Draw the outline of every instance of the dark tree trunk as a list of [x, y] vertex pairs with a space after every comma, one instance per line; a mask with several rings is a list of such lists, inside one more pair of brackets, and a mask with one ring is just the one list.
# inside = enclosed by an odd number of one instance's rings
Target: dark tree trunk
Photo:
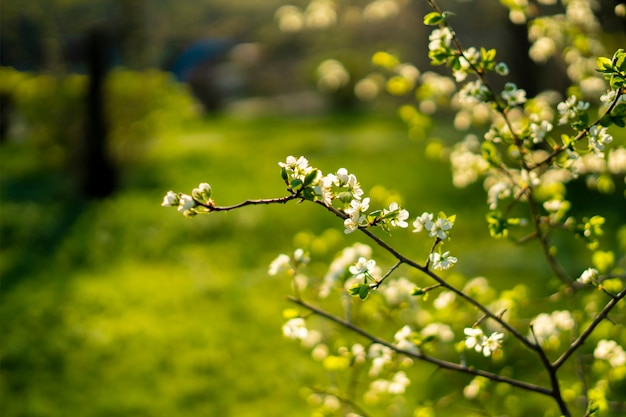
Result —
[[86, 107], [87, 112], [82, 161], [83, 165], [82, 191], [85, 196], [92, 198], [102, 198], [111, 195], [117, 186], [117, 173], [107, 151], [107, 134], [108, 126], [105, 113], [104, 81], [110, 65], [111, 45], [110, 35], [103, 29], [97, 27], [88, 33], [85, 46], [85, 53], [89, 82]]

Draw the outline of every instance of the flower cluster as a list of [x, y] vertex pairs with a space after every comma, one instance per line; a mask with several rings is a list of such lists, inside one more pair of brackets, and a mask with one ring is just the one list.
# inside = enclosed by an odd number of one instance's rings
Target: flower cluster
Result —
[[530, 115], [529, 131], [529, 135], [534, 144], [543, 143], [548, 133], [550, 133], [553, 129], [553, 124], [546, 120], [541, 120], [537, 114], [534, 113]]
[[213, 203], [211, 199], [211, 188], [209, 184], [205, 183], [201, 183], [198, 187], [193, 190], [191, 195], [183, 194], [177, 194], [172, 191], [168, 191], [164, 197], [161, 205], [165, 207], [177, 207], [178, 211], [187, 217], [192, 217], [199, 213], [205, 213], [211, 210]]
[[355, 175], [350, 173], [345, 168], [341, 168], [334, 174], [327, 174], [322, 181], [323, 186], [327, 193], [332, 196], [332, 198], [348, 204], [355, 200], [360, 201], [364, 193]]
[[572, 95], [565, 101], [558, 104], [557, 109], [561, 117], [559, 120], [559, 125], [563, 125], [568, 124], [577, 125], [581, 120], [586, 113], [589, 108], [590, 102], [580, 101], [576, 96]]
[[405, 325], [395, 333], [394, 338], [395, 344], [397, 348], [406, 351], [413, 351], [413, 352], [417, 351], [417, 347], [413, 341], [413, 332], [411, 328], [407, 325]]
[[593, 354], [596, 359], [608, 361], [611, 367], [615, 368], [626, 365], [626, 353], [623, 348], [614, 340], [608, 340], [604, 339], [599, 341], [593, 353]]
[[368, 260], [364, 257], [360, 257], [357, 261], [355, 265], [350, 266], [349, 269], [350, 273], [354, 275], [357, 280], [371, 278], [375, 268], [376, 264], [375, 260]]
[[449, 27], [444, 27], [442, 28], [434, 29], [429, 36], [429, 43], [428, 47], [429, 51], [429, 56], [433, 59], [438, 59], [449, 56], [450, 50], [452, 46], [452, 42], [454, 35]]
[[366, 299], [371, 289], [377, 288], [379, 281], [375, 278], [374, 274], [378, 274], [375, 261], [360, 257], [355, 264], [349, 267], [349, 271], [352, 275], [352, 278], [346, 281], [346, 286], [350, 294], [354, 296], [358, 296], [362, 299]]
[[473, 106], [480, 103], [484, 103], [489, 101], [492, 97], [491, 92], [481, 81], [477, 80], [466, 83], [457, 94], [457, 98], [462, 105]]
[[368, 356], [372, 361], [369, 373], [370, 376], [378, 376], [383, 370], [386, 365], [390, 363], [393, 359], [393, 351], [388, 347], [377, 343], [373, 343], [369, 348], [368, 352]]
[[282, 273], [287, 273], [291, 275], [293, 274], [298, 266], [306, 264], [309, 262], [309, 258], [303, 249], [299, 248], [294, 251], [292, 256], [285, 254], [281, 254], [271, 262], [268, 271], [268, 275], [273, 276], [278, 275]]
[[435, 219], [433, 213], [425, 212], [421, 215], [419, 215], [413, 223], [414, 233], [420, 232], [424, 230], [428, 232], [430, 237], [435, 237], [440, 240], [444, 240], [448, 238], [450, 229], [454, 226], [455, 216], [448, 217], [443, 213], [439, 213]]
[[388, 209], [383, 209], [380, 215], [377, 220], [386, 231], [391, 227], [407, 228], [409, 224], [405, 221], [409, 218], [409, 212], [405, 209], [401, 208], [397, 202], [391, 202]]
[[284, 336], [291, 339], [297, 339], [302, 340], [306, 339], [309, 334], [309, 330], [304, 319], [300, 317], [296, 317], [288, 320], [283, 326], [282, 329]]
[[353, 245], [343, 249], [335, 259], [330, 264], [327, 272], [324, 277], [320, 290], [319, 295], [320, 298], [326, 298], [330, 293], [337, 282], [344, 282], [353, 275], [350, 273], [349, 268], [361, 258], [369, 258], [372, 254], [372, 249], [370, 246], [360, 243], [356, 243]]
[[365, 227], [369, 226], [369, 222], [368, 217], [366, 214], [369, 207], [370, 198], [366, 198], [361, 201], [356, 199], [355, 199], [350, 202], [350, 206], [344, 211], [348, 216], [344, 221], [344, 225], [345, 227], [344, 232], [348, 234], [354, 231], [360, 227]]
[[501, 95], [505, 101], [508, 107], [512, 107], [520, 105], [526, 102], [526, 91], [518, 88], [514, 83], [509, 82], [505, 84], [505, 85]]
[[321, 198], [325, 201], [329, 198], [324, 192], [322, 185], [322, 172], [310, 166], [308, 161], [305, 157], [301, 156], [297, 158], [293, 156], [288, 156], [285, 162], [278, 162], [281, 169], [281, 175], [290, 192], [303, 195], [302, 197], [313, 200]]
[[504, 337], [504, 333], [494, 332], [487, 338], [482, 329], [475, 327], [465, 328], [464, 333], [466, 337], [465, 341], [465, 345], [468, 349], [472, 349], [479, 353], [481, 352], [485, 357], [489, 357], [495, 352], [501, 349], [502, 341]]
[[369, 391], [366, 393], [366, 397], [374, 398], [379, 394], [387, 394], [398, 395], [403, 394], [410, 382], [404, 371], [398, 371], [392, 376], [391, 380], [385, 379], [378, 379], [371, 382]]
[[442, 253], [434, 252], [429, 255], [429, 261], [431, 262], [433, 269], [437, 271], [446, 270], [450, 268], [457, 262], [457, 258], [453, 256], [450, 256], [449, 251], [447, 251]]
[[604, 157], [604, 151], [607, 144], [611, 143], [613, 139], [611, 135], [607, 131], [607, 127], [600, 127], [594, 124], [589, 130], [588, 138], [589, 144], [589, 148], [595, 155], [600, 157]]
[[559, 311], [555, 311], [549, 314], [545, 313], [541, 313], [533, 319], [531, 323], [532, 329], [532, 333], [539, 343], [549, 346], [558, 346], [560, 333], [563, 331], [569, 331], [574, 328], [575, 322], [570, 312], [566, 310], [561, 310]]

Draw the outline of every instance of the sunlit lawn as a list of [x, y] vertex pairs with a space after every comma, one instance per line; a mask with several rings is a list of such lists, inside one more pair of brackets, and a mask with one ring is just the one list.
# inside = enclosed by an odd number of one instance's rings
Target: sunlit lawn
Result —
[[[508, 256], [513, 244], [485, 253], [490, 242], [484, 222], [484, 196], [479, 185], [463, 190], [452, 190], [448, 165], [425, 155], [426, 143], [408, 140], [405, 126], [395, 119], [369, 115], [285, 120], [257, 120], [213, 119], [177, 132], [165, 132], [152, 142], [137, 164], [124, 170], [122, 190], [104, 201], [87, 203], [65, 198], [53, 175], [37, 171], [37, 154], [16, 143], [3, 147], [2, 192], [2, 293], [0, 297], [0, 321], [2, 327], [0, 405], [3, 416], [307, 416], [311, 414], [299, 387], [325, 384], [326, 377], [319, 364], [313, 362], [306, 351], [280, 334], [291, 283], [266, 275], [271, 259], [303, 242], [311, 243], [312, 255], [324, 259], [360, 238], [357, 234], [344, 236], [342, 222], [314, 204], [260, 206], [188, 219], [160, 205], [163, 194], [170, 189], [188, 193], [201, 182], [210, 182], [217, 205], [230, 205], [249, 198], [279, 197], [286, 194], [277, 163], [289, 155], [303, 155], [326, 173], [344, 166], [357, 175], [366, 193], [372, 192], [372, 204], [384, 205], [398, 193], [412, 215], [441, 210], [458, 215], [452, 247], [460, 260], [457, 268], [468, 275], [492, 273], [497, 287], [510, 289], [516, 281], [532, 276], [542, 283], [550, 274], [542, 263], [527, 261], [538, 252], [531, 246], [518, 257]], [[410, 256], [422, 257], [430, 244], [407, 231], [387, 237]], [[445, 141], [451, 130], [443, 128], [432, 133]], [[513, 268], [515, 277], [502, 273]], [[381, 262], [390, 261], [381, 253]]]

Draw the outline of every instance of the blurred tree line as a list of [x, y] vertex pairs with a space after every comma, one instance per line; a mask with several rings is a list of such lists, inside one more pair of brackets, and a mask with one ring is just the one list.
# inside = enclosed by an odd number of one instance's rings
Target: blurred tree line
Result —
[[[202, 65], [187, 80], [191, 91], [209, 111], [219, 109], [225, 95], [240, 97], [268, 96], [315, 89], [321, 63], [334, 59], [345, 73], [339, 84], [326, 93], [334, 109], [352, 109], [361, 105], [354, 93], [355, 83], [372, 71], [370, 60], [374, 52], [381, 50], [397, 53], [403, 61], [414, 63], [421, 70], [429, 70], [427, 62], [428, 29], [420, 21], [427, 8], [426, 2], [415, 0], [360, 0], [344, 1], [320, 0], [196, 0], [183, 2], [172, 0], [23, 0], [0, 2], [0, 66], [4, 68], [0, 95], [2, 102], [2, 138], [25, 134], [36, 143], [49, 142], [57, 151], [49, 155], [75, 155], [64, 162], [66, 166], [82, 165], [81, 183], [87, 194], [106, 195], [116, 187], [116, 165], [136, 152], [127, 152], [138, 142], [154, 134], [155, 118], [189, 108], [164, 104], [188, 93], [185, 86], [176, 87], [168, 73], [186, 48], [203, 41], [224, 40], [227, 48]], [[496, 48], [512, 69], [511, 79], [532, 94], [547, 87], [564, 91], [568, 85], [564, 64], [556, 57], [539, 66], [529, 59], [526, 26], [510, 24], [506, 9], [495, 3], [450, 0], [441, 6], [456, 10], [459, 15], [481, 17], [474, 19], [460, 19], [455, 25], [466, 43]], [[615, 0], [601, 0], [600, 12], [609, 44], [623, 40], [623, 24], [612, 13]], [[543, 6], [557, 13], [562, 6]], [[167, 91], [173, 94], [171, 100], [162, 98]], [[11, 71], [31, 74], [21, 78]], [[132, 76], [128, 70], [137, 74], [133, 82], [127, 82]], [[31, 77], [40, 74], [43, 78], [36, 80]], [[24, 86], [20, 80], [29, 80]]]

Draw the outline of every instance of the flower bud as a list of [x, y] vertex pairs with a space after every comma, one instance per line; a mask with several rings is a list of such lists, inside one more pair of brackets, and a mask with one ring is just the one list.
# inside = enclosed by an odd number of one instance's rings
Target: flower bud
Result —
[[172, 191], [168, 191], [166, 195], [164, 197], [163, 201], [161, 205], [165, 207], [175, 207], [179, 205], [179, 196], [175, 193]]
[[495, 72], [500, 75], [503, 76], [505, 76], [509, 74], [509, 69], [506, 63], [502, 62], [499, 62], [495, 67]]
[[207, 203], [209, 202], [211, 195], [211, 190], [212, 192], [210, 185], [207, 183], [201, 183], [198, 187], [193, 190], [192, 193], [193, 198], [200, 202]]
[[187, 213], [193, 209], [196, 205], [196, 203], [192, 197], [188, 195], [184, 194], [181, 194], [179, 202], [178, 211], [184, 214]]

